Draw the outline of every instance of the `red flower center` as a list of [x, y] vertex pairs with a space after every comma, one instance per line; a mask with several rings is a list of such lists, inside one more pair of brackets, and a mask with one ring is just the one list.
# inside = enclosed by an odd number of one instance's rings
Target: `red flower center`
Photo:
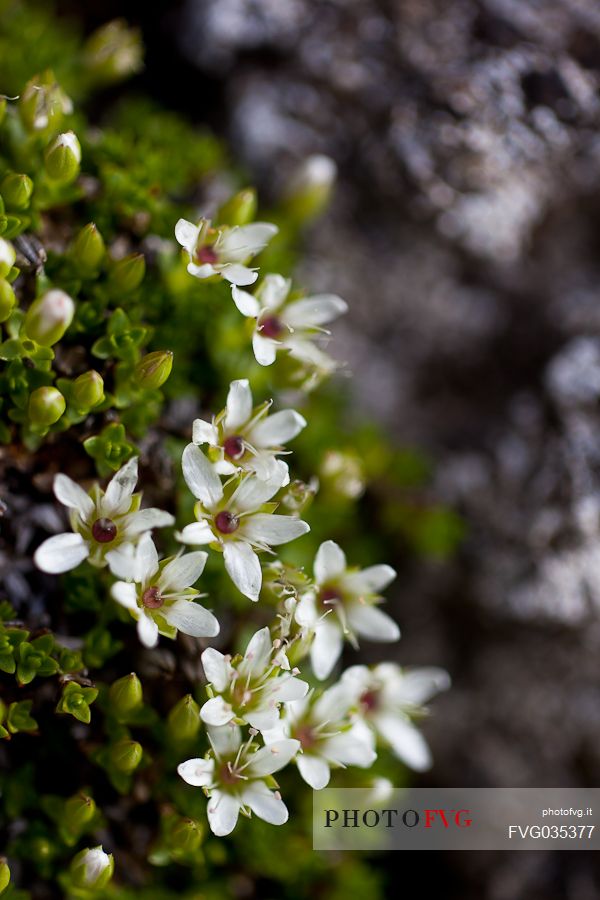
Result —
[[359, 701], [362, 706], [367, 713], [372, 711], [377, 707], [379, 700], [378, 696], [378, 692], [373, 690], [368, 690], [362, 694]]
[[117, 527], [113, 521], [109, 518], [101, 517], [94, 522], [91, 529], [94, 540], [100, 543], [108, 543], [114, 540], [117, 534]]
[[223, 510], [216, 515], [215, 520], [216, 527], [222, 534], [230, 534], [236, 531], [239, 526], [239, 519], [234, 514], [227, 510]]
[[158, 609], [164, 605], [164, 601], [161, 595], [159, 588], [155, 586], [151, 586], [145, 590], [142, 596], [142, 602], [145, 607], [151, 609]]
[[265, 337], [273, 339], [277, 339], [282, 334], [284, 327], [280, 319], [276, 316], [272, 315], [264, 318], [261, 322], [259, 328], [260, 333]]
[[195, 252], [195, 261], [200, 264], [215, 264], [218, 260], [218, 256], [215, 250], [211, 246], [205, 245], [204, 246], [197, 248]]
[[322, 606], [328, 609], [330, 609], [342, 601], [342, 597], [337, 589], [324, 587], [319, 594], [319, 600]]
[[314, 747], [317, 742], [315, 734], [312, 728], [307, 724], [303, 724], [294, 729], [293, 736], [296, 740], [300, 741], [303, 750], [309, 750]]
[[238, 435], [226, 437], [223, 446], [226, 455], [235, 460], [239, 459], [245, 453], [245, 446], [242, 437]]

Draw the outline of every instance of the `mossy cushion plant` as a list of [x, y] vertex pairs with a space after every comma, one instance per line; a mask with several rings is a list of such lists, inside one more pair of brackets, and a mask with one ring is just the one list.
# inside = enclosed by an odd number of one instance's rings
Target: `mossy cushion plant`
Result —
[[73, 31], [55, 24], [46, 9], [7, 7], [0, 42], [8, 54], [0, 64], [6, 95], [0, 102], [0, 470], [2, 483], [0, 678], [0, 889], [6, 897], [218, 897], [237, 895], [308, 897], [320, 889], [329, 897], [378, 896], [379, 875], [362, 859], [330, 860], [311, 851], [310, 794], [328, 784], [378, 787], [404, 779], [403, 763], [420, 770], [430, 764], [428, 748], [413, 720], [448, 680], [442, 669], [404, 670], [393, 662], [339, 669], [344, 643], [398, 641], [399, 627], [379, 605], [396, 572], [379, 560], [392, 541], [439, 555], [449, 552], [461, 529], [451, 514], [422, 501], [428, 470], [417, 454], [392, 449], [375, 427], [356, 422], [330, 377], [338, 366], [326, 352], [329, 325], [347, 309], [340, 296], [303, 291], [290, 274], [306, 226], [326, 206], [335, 167], [319, 157], [302, 165], [276, 209], [260, 210], [255, 191], [243, 186], [217, 141], [141, 98], [121, 100], [101, 121], [92, 120], [94, 91], [138, 69], [142, 55], [138, 35], [122, 22], [109, 23], [80, 47]]

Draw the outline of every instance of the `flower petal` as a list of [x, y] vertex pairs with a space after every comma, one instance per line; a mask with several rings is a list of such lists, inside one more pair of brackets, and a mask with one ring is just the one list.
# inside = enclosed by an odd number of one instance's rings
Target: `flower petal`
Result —
[[215, 637], [219, 632], [219, 622], [212, 613], [190, 599], [181, 598], [170, 606], [162, 608], [163, 616], [168, 623], [183, 633], [195, 637]]
[[136, 570], [135, 555], [136, 557], [136, 549], [132, 543], [128, 542], [120, 545], [113, 550], [109, 551], [104, 555], [112, 575], [124, 581], [131, 581], [135, 580]]
[[294, 616], [298, 624], [305, 628], [313, 629], [319, 618], [319, 613], [316, 606], [316, 598], [313, 592], [309, 592], [300, 597], [295, 610]]
[[247, 538], [252, 542], [272, 546], [281, 545], [297, 538], [310, 531], [310, 527], [306, 522], [292, 516], [255, 513], [242, 520], [239, 532], [240, 536]]
[[328, 764], [325, 760], [313, 755], [306, 753], [298, 755], [296, 762], [301, 776], [306, 783], [315, 790], [321, 790], [330, 782], [330, 769]]
[[285, 476], [284, 471], [277, 468], [272, 470], [267, 481], [251, 475], [244, 477], [235, 491], [230, 501], [230, 507], [239, 513], [249, 512], [257, 509], [264, 503], [270, 500], [281, 487]]
[[399, 694], [402, 701], [415, 705], [421, 705], [441, 691], [447, 690], [450, 686], [450, 677], [446, 671], [440, 668], [432, 667], [424, 667], [403, 673]]
[[208, 555], [205, 551], [195, 551], [177, 557], [167, 564], [161, 572], [158, 581], [162, 591], [177, 592], [194, 585], [203, 572]]
[[357, 572], [349, 573], [344, 580], [350, 590], [358, 594], [371, 593], [378, 593], [385, 589], [396, 577], [396, 572], [391, 566], [383, 564], [371, 566]]
[[322, 584], [340, 576], [346, 571], [346, 558], [344, 553], [341, 549], [335, 542], [328, 540], [321, 544], [317, 552], [314, 564], [314, 573], [315, 579], [318, 584]]
[[285, 278], [279, 274], [274, 274], [270, 273], [265, 276], [256, 294], [262, 306], [271, 310], [279, 308], [286, 298], [289, 292], [291, 285], [291, 280]]
[[288, 739], [284, 739], [272, 743], [263, 747], [254, 754], [250, 759], [245, 771], [253, 777], [264, 777], [274, 773], [285, 767], [297, 754], [301, 746], [299, 740]]
[[328, 294], [318, 294], [289, 304], [285, 309], [283, 316], [284, 321], [293, 328], [310, 327], [318, 327], [330, 322], [347, 311], [348, 305], [344, 300], [336, 295]]
[[279, 677], [273, 680], [274, 683], [272, 688], [268, 689], [268, 694], [278, 702], [287, 702], [300, 700], [307, 694], [309, 687], [307, 683], [296, 677]]
[[214, 835], [219, 837], [229, 835], [234, 829], [238, 821], [240, 806], [239, 800], [235, 797], [217, 790], [213, 790], [207, 806], [207, 814], [210, 827]]
[[284, 445], [297, 436], [307, 423], [303, 416], [293, 410], [289, 409], [278, 412], [263, 419], [253, 428], [248, 436], [253, 445], [259, 448], [270, 448]]
[[175, 536], [182, 543], [192, 545], [203, 545], [208, 544], [214, 541], [215, 537], [206, 521], [196, 522], [186, 525], [181, 532], [177, 532]]
[[318, 622], [315, 629], [315, 636], [311, 648], [311, 663], [316, 679], [325, 680], [331, 673], [341, 655], [343, 644], [343, 637], [341, 626], [333, 618], [332, 613]]
[[82, 520], [85, 521], [94, 513], [95, 505], [89, 496], [82, 488], [66, 475], [62, 474], [57, 474], [54, 479], [53, 489], [56, 497], [63, 505], [78, 512]]
[[258, 272], [255, 270], [240, 264], [232, 263], [219, 266], [219, 271], [222, 276], [233, 285], [237, 285], [246, 286], [254, 283], [258, 277]]
[[257, 362], [263, 366], [269, 366], [275, 362], [278, 347], [282, 346], [280, 343], [270, 338], [266, 338], [256, 331], [253, 336], [252, 341], [253, 350]]
[[341, 732], [323, 741], [319, 748], [322, 755], [333, 763], [346, 766], [350, 765], [365, 768], [371, 767], [377, 755], [374, 749], [374, 739], [371, 730], [362, 722], [358, 722], [348, 730]]
[[201, 658], [202, 664], [207, 681], [212, 684], [217, 692], [224, 692], [229, 683], [233, 670], [227, 657], [214, 648], [210, 647], [203, 651]]
[[234, 756], [242, 743], [241, 731], [238, 726], [228, 725], [219, 727], [207, 726], [207, 731], [210, 743], [218, 758]]
[[278, 232], [278, 227], [270, 223], [256, 222], [247, 225], [234, 227], [223, 233], [218, 249], [221, 258], [239, 262], [259, 253]]
[[158, 554], [154, 542], [150, 533], [146, 532], [142, 534], [135, 552], [134, 579], [137, 583], [146, 584], [158, 571], [159, 567]]
[[244, 679], [256, 677], [264, 672], [268, 667], [273, 649], [273, 643], [269, 628], [266, 626], [254, 633], [247, 646], [242, 660], [239, 665], [240, 678]]
[[210, 423], [202, 419], [198, 418], [193, 421], [192, 442], [199, 445], [206, 443], [212, 446], [217, 446], [218, 442], [218, 437], [216, 428]]
[[232, 298], [239, 311], [245, 316], [254, 318], [258, 317], [260, 310], [260, 305], [253, 295], [246, 291], [240, 290], [237, 286], [233, 285], [232, 288]]
[[175, 237], [179, 244], [191, 254], [194, 252], [198, 238], [199, 230], [198, 226], [182, 218], [180, 218], [176, 224], [175, 229]]
[[36, 550], [34, 556], [34, 562], [40, 570], [50, 574], [59, 574], [75, 568], [89, 556], [89, 545], [80, 534], [70, 533], [64, 533], [48, 538]]
[[168, 512], [155, 508], [146, 508], [130, 514], [123, 521], [123, 528], [126, 536], [130, 538], [155, 528], [166, 527], [173, 525], [175, 521], [174, 517]]
[[199, 279], [206, 279], [218, 274], [214, 266], [209, 263], [200, 265], [190, 262], [187, 266], [188, 273]]
[[389, 714], [378, 714], [373, 720], [374, 727], [390, 745], [395, 755], [411, 768], [417, 771], [425, 771], [431, 767], [432, 761], [430, 750], [424, 738], [409, 720]]
[[177, 766], [177, 771], [181, 778], [188, 784], [201, 787], [210, 785], [213, 779], [214, 763], [213, 759], [194, 758], [181, 763]]
[[142, 644], [149, 648], [155, 647], [158, 642], [158, 627], [155, 621], [148, 613], [142, 612], [137, 623], [137, 628], [138, 636]]
[[186, 446], [182, 456], [182, 469], [185, 480], [192, 494], [206, 506], [212, 507], [223, 497], [223, 491], [220, 479], [214, 470], [212, 465], [201, 450], [195, 444], [191, 443]]
[[109, 518], [126, 513], [130, 508], [131, 500], [138, 478], [138, 457], [134, 456], [115, 474], [109, 483], [101, 502], [103, 512]]
[[253, 405], [252, 395], [248, 379], [240, 379], [231, 382], [228, 393], [225, 410], [226, 412], [224, 424], [226, 431], [231, 433], [238, 430], [251, 418]]
[[289, 816], [287, 808], [282, 800], [261, 781], [248, 783], [243, 789], [240, 795], [242, 802], [251, 809], [254, 814], [264, 821], [274, 825], [281, 825], [287, 822]]
[[382, 642], [394, 642], [400, 638], [400, 629], [394, 620], [388, 615], [375, 606], [357, 602], [347, 604], [346, 610], [349, 626], [361, 636], [370, 640]]
[[111, 595], [115, 601], [125, 608], [132, 610], [138, 610], [137, 599], [137, 591], [134, 583], [128, 583], [119, 581], [111, 586]]
[[258, 601], [262, 583], [262, 572], [259, 560], [249, 544], [239, 541], [232, 541], [225, 544], [223, 553], [226, 570], [233, 582], [243, 595], [254, 601]]
[[205, 702], [201, 708], [200, 715], [202, 721], [211, 726], [223, 726], [229, 723], [234, 717], [234, 713], [232, 707], [220, 696], [216, 696]]

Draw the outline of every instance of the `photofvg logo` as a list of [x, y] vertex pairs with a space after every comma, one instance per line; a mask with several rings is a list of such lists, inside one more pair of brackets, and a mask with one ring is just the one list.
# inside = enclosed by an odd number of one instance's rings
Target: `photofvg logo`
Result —
[[327, 789], [313, 794], [313, 847], [318, 850], [432, 850], [568, 849], [593, 850], [600, 848], [600, 789], [462, 789], [393, 789], [383, 800], [372, 791], [353, 789]]

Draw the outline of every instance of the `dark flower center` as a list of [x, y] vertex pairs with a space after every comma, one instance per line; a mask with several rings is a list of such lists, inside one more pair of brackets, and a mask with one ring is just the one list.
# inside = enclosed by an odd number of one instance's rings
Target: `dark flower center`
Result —
[[114, 540], [117, 534], [117, 526], [110, 518], [101, 517], [94, 522], [91, 529], [94, 540], [100, 543], [108, 543]]
[[218, 260], [218, 256], [213, 247], [206, 245], [196, 249], [195, 254], [195, 261], [201, 264], [215, 264]]
[[317, 742], [315, 734], [312, 728], [307, 724], [300, 725], [294, 730], [293, 737], [300, 742], [303, 750], [309, 750], [313, 748]]
[[146, 608], [157, 609], [164, 605], [164, 601], [161, 595], [159, 588], [155, 586], [151, 586], [145, 590], [142, 596], [142, 603]]
[[230, 534], [236, 531], [239, 526], [239, 519], [234, 514], [227, 510], [223, 510], [216, 515], [215, 520], [216, 527], [222, 534]]
[[378, 692], [373, 690], [368, 690], [362, 694], [359, 701], [366, 713], [371, 712], [378, 706], [379, 701]]
[[328, 587], [321, 589], [318, 600], [325, 609], [330, 609], [342, 601], [342, 598], [338, 590], [334, 588]]
[[265, 337], [269, 338], [276, 339], [282, 334], [284, 327], [280, 319], [276, 316], [267, 316], [261, 321], [259, 329], [260, 333]]
[[244, 442], [241, 436], [237, 435], [226, 437], [223, 446], [226, 455], [235, 460], [240, 458], [244, 454], [245, 448]]
[[240, 776], [239, 775], [229, 762], [220, 767], [218, 775], [218, 780], [221, 785], [228, 786], [233, 786], [239, 783]]

